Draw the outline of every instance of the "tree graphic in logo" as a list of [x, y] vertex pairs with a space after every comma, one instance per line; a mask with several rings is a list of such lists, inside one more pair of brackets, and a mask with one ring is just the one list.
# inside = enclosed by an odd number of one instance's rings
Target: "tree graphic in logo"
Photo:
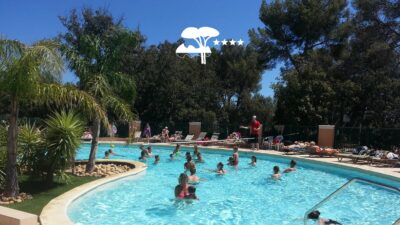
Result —
[[182, 38], [189, 39], [193, 39], [200, 46], [196, 49], [193, 45], [189, 45], [187, 48], [184, 44], [181, 44], [176, 50], [176, 54], [200, 54], [201, 58], [201, 64], [206, 64], [206, 54], [211, 54], [211, 49], [207, 46], [207, 42], [210, 38], [219, 36], [219, 31], [213, 28], [209, 27], [203, 27], [199, 28], [193, 27], [188, 27], [182, 31], [181, 36]]

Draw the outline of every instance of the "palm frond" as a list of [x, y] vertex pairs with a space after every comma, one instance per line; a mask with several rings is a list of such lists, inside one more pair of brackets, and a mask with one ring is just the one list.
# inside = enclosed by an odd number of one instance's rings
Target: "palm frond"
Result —
[[110, 108], [112, 112], [116, 114], [119, 119], [127, 121], [131, 120], [135, 118], [135, 116], [132, 112], [128, 104], [126, 104], [123, 100], [118, 98], [118, 97], [111, 95], [109, 95], [102, 98], [102, 103], [105, 107]]
[[95, 101], [97, 100], [87, 93], [76, 88], [69, 86], [62, 86], [55, 84], [43, 84], [39, 86], [38, 95], [38, 103], [51, 104], [55, 104], [59, 106], [77, 107], [86, 113], [88, 118], [98, 118], [106, 125], [108, 125], [108, 121], [105, 110]]

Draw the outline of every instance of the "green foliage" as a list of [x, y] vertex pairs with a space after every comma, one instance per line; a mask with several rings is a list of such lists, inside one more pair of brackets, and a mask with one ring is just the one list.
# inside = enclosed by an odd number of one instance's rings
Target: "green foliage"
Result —
[[62, 110], [60, 113], [55, 113], [46, 120], [45, 137], [46, 144], [45, 163], [43, 164], [47, 165], [47, 175], [53, 176], [54, 172], [63, 177], [65, 170], [70, 167], [72, 162], [74, 162], [76, 150], [77, 150], [80, 144], [80, 138], [84, 130], [84, 124], [79, 115], [71, 111], [67, 112]]
[[263, 2], [260, 11], [260, 18], [265, 26], [261, 28], [250, 30], [252, 45], [260, 55], [259, 59], [265, 67], [272, 67], [278, 62], [285, 63], [281, 71], [281, 77], [274, 87], [277, 104], [275, 122], [282, 124], [301, 125], [334, 124], [338, 126], [352, 126], [389, 127], [400, 126], [400, 76], [399, 72], [400, 46], [399, 3], [393, 1], [357, 0], [353, 2], [354, 15], [350, 15], [347, 9], [348, 4], [345, 0], [325, 1], [274, 1], [270, 3]]
[[18, 165], [29, 173], [30, 173], [38, 169], [40, 163], [40, 158], [38, 152], [45, 150], [45, 145], [42, 132], [35, 124], [26, 123], [26, 124], [19, 126], [18, 142], [19, 148], [19, 156]]

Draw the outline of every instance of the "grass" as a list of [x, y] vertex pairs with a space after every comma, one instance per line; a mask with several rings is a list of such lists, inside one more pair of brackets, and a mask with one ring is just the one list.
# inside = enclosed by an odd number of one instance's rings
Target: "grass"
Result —
[[94, 177], [84, 177], [70, 176], [70, 179], [68, 183], [54, 183], [53, 185], [49, 186], [44, 185], [42, 181], [29, 179], [27, 176], [22, 176], [20, 179], [20, 191], [25, 192], [32, 195], [33, 199], [22, 202], [4, 206], [15, 209], [39, 215], [46, 204], [54, 198], [72, 189], [85, 183], [88, 183], [99, 178]]

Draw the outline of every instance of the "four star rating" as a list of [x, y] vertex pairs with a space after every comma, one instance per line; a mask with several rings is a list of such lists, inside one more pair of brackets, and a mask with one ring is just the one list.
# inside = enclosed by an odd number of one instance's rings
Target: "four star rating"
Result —
[[216, 38], [213, 42], [215, 46], [220, 45], [221, 42], [221, 45], [228, 45], [228, 43], [233, 46], [234, 45], [243, 45], [244, 41], [241, 39], [237, 41], [236, 41], [233, 39], [232, 39], [228, 41], [225, 39], [224, 39], [221, 41], [220, 41], [217, 39]]

